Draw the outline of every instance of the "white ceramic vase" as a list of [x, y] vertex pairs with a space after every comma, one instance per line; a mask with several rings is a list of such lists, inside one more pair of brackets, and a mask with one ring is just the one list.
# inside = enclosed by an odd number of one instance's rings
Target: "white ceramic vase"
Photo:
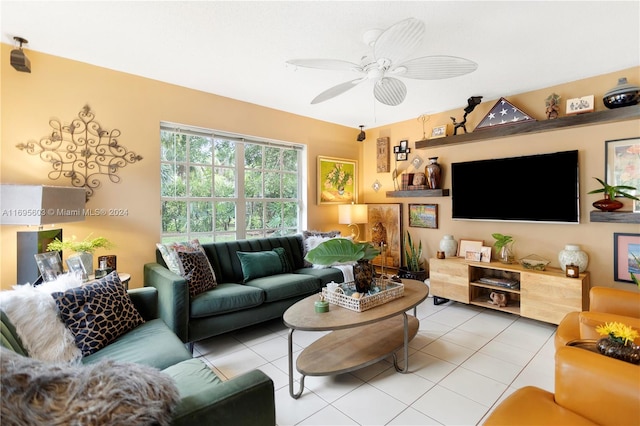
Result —
[[439, 244], [440, 250], [445, 252], [445, 257], [455, 257], [457, 253], [457, 249], [458, 245], [457, 241], [454, 239], [452, 235], [444, 235], [442, 239]]
[[580, 273], [586, 271], [588, 264], [589, 259], [587, 253], [581, 250], [580, 245], [571, 244], [567, 244], [564, 249], [559, 252], [558, 257], [559, 262], [561, 267], [563, 271], [566, 271], [566, 265], [572, 264], [578, 266]]

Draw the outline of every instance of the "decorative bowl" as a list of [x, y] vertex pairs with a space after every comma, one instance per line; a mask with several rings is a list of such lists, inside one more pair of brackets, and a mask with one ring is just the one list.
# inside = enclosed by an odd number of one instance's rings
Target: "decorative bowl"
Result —
[[523, 268], [532, 270], [543, 271], [550, 262], [550, 260], [544, 258], [538, 255], [534, 254], [529, 255], [519, 259], [519, 262]]

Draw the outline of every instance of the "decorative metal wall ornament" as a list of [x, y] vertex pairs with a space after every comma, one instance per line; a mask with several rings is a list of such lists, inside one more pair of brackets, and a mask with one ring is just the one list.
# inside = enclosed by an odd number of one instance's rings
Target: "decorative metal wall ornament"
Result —
[[109, 131], [102, 129], [99, 123], [94, 120], [95, 115], [86, 104], [71, 124], [63, 126], [59, 120], [51, 119], [49, 123], [53, 130], [51, 134], [37, 141], [32, 141], [15, 145], [18, 149], [23, 150], [32, 155], [39, 155], [42, 160], [52, 164], [53, 170], [47, 175], [50, 179], [55, 180], [66, 177], [71, 179], [71, 184], [76, 187], [84, 187], [87, 192], [87, 200], [94, 194], [94, 190], [101, 186], [100, 176], [107, 176], [112, 183], [119, 183], [121, 179], [117, 174], [118, 170], [128, 164], [142, 160], [142, 156], [135, 154], [119, 144], [117, 138], [122, 134], [116, 129]]

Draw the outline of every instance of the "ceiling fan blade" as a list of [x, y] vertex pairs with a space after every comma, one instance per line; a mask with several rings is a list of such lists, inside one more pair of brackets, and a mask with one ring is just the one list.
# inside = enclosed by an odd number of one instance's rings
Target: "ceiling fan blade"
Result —
[[328, 89], [321, 93], [312, 100], [310, 104], [315, 104], [323, 102], [339, 95], [351, 89], [366, 79], [367, 78], [361, 78], [339, 84]]
[[382, 59], [388, 59], [393, 63], [397, 63], [409, 57], [419, 46], [422, 43], [425, 31], [425, 26], [423, 22], [414, 18], [410, 18], [395, 24], [383, 32], [376, 41], [374, 47], [374, 55], [377, 60]]
[[472, 61], [459, 57], [440, 55], [434, 56], [427, 56], [414, 59], [402, 63], [390, 72], [397, 76], [415, 79], [429, 80], [433, 80], [451, 78], [463, 75], [474, 71], [478, 68], [478, 64]]
[[292, 65], [310, 68], [322, 69], [329, 70], [335, 70], [362, 71], [360, 65], [350, 62], [341, 60], [327, 59], [296, 59], [287, 61], [285, 62]]
[[406, 96], [407, 90], [405, 84], [401, 81], [395, 78], [385, 77], [374, 84], [374, 95], [377, 100], [382, 103], [391, 106], [396, 106], [402, 103]]

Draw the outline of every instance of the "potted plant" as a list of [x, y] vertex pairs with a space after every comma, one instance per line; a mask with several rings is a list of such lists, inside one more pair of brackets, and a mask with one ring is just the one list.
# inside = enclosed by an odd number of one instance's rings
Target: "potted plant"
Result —
[[358, 292], [363, 293], [368, 292], [371, 287], [375, 273], [374, 268], [370, 261], [380, 254], [380, 251], [374, 248], [372, 244], [366, 242], [360, 243], [355, 243], [349, 239], [343, 238], [335, 238], [323, 242], [313, 249], [309, 251], [305, 257], [307, 261], [315, 265], [329, 266], [337, 264], [341, 264], [355, 262], [353, 266], [355, 286]]
[[619, 196], [635, 200], [640, 200], [639, 198], [625, 191], [629, 190], [636, 190], [636, 187], [625, 185], [609, 185], [601, 179], [594, 177], [601, 185], [603, 187], [590, 191], [589, 194], [604, 193], [604, 198], [596, 201], [592, 205], [596, 208], [603, 211], [612, 211], [617, 210], [623, 207], [623, 203], [615, 199]]
[[85, 270], [88, 275], [93, 274], [93, 254], [97, 248], [110, 248], [114, 245], [109, 240], [104, 237], [98, 237], [93, 239], [89, 239], [90, 235], [81, 241], [77, 241], [75, 234], [71, 240], [63, 241], [56, 238], [47, 246], [47, 251], [61, 251], [68, 249], [76, 253], [81, 259], [84, 266]]
[[400, 268], [398, 275], [402, 278], [407, 278], [422, 281], [426, 280], [426, 271], [423, 267], [422, 250], [422, 243], [420, 240], [417, 248], [412, 239], [410, 234], [407, 230], [406, 236], [403, 241], [405, 256], [406, 268]]
[[508, 264], [513, 263], [515, 257], [513, 251], [513, 245], [514, 241], [512, 237], [508, 235], [504, 235], [500, 233], [493, 233], [492, 236], [496, 241], [494, 242], [494, 246], [496, 249], [498, 259], [503, 263]]

